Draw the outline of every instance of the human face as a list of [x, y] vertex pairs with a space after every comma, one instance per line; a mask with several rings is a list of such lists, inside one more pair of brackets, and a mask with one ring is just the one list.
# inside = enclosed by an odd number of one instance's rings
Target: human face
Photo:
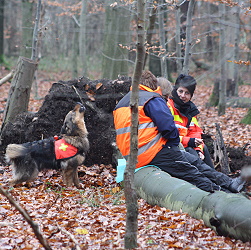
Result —
[[180, 99], [185, 103], [191, 100], [191, 95], [187, 88], [181, 86], [177, 89], [177, 93]]

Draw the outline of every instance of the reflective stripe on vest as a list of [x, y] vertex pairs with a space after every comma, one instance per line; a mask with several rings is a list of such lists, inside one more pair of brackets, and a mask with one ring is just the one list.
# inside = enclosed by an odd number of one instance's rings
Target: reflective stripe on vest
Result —
[[174, 116], [174, 121], [176, 121], [182, 123], [183, 123], [183, 119], [178, 115], [174, 115], [176, 114], [172, 115]]
[[[139, 124], [138, 130], [139, 128], [139, 130], [141, 129], [152, 128], [156, 127], [153, 122], [151, 123]], [[126, 127], [124, 128], [116, 129], [117, 136], [118, 135], [126, 133], [129, 133], [130, 131], [130, 127]]]
[[[175, 123], [177, 124], [177, 123], [181, 126], [186, 127], [187, 117], [185, 117], [181, 116], [177, 110], [173, 107], [171, 103], [167, 102], [167, 104], [174, 118]], [[192, 126], [197, 125], [199, 127], [198, 121], [196, 117], [192, 117], [189, 127], [194, 127]], [[180, 126], [179, 128], [181, 128]]]
[[[158, 133], [152, 140], [143, 146], [138, 149], [138, 156], [142, 154], [147, 150], [156, 144], [161, 138], [162, 137], [160, 133]], [[150, 128], [156, 127], [153, 122], [152, 123], [144, 124], [140, 124], [139, 126], [139, 130], [142, 129], [148, 128], [152, 127]], [[125, 155], [127, 156], [124, 156], [127, 160], [128, 156], [129, 155]]]
[[[194, 133], [198, 133], [198, 138], [201, 138], [201, 134], [202, 131], [199, 125], [198, 121], [196, 116], [192, 117], [189, 127], [187, 127], [188, 118], [182, 115], [174, 106], [174, 101], [171, 98], [167, 103], [167, 104], [170, 110], [174, 117], [174, 121], [179, 131], [180, 136], [180, 140], [185, 147], [187, 148], [190, 135], [190, 132], [192, 132], [194, 138]], [[203, 149], [204, 145], [199, 145], [201, 146], [195, 148], [197, 151], [197, 149], [203, 151]], [[185, 139], [183, 138], [186, 137]]]
[[180, 136], [186, 136], [188, 132], [188, 128], [185, 127], [179, 124], [175, 123], [175, 126], [178, 128]]

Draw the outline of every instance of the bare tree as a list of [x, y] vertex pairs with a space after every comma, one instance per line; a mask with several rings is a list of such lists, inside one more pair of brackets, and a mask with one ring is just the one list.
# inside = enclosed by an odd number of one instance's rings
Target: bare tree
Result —
[[38, 59], [38, 40], [39, 26], [40, 20], [41, 4], [41, 0], [38, 0], [37, 5], [36, 15], [34, 27], [33, 32], [32, 47], [32, 51], [31, 60], [35, 60], [34, 61]]
[[[163, 6], [164, 2], [163, 0], [159, 0], [160, 3], [158, 7], [158, 15], [159, 29], [160, 45], [160, 49], [161, 49], [165, 50], [166, 45], [165, 44], [165, 36], [164, 23], [164, 19]], [[166, 53], [163, 54], [165, 55], [161, 57], [161, 74], [162, 76], [167, 78], [167, 72], [166, 57]]]
[[4, 61], [4, 12], [5, 0], [1, 0], [0, 3], [0, 63], [3, 63]]
[[87, 11], [87, 2], [86, 0], [82, 0], [81, 2], [82, 4], [80, 18], [80, 27], [79, 44], [80, 58], [82, 69], [82, 74], [85, 76], [87, 76], [88, 69], [87, 66], [87, 53], [86, 44], [87, 36], [86, 29]]
[[24, 0], [22, 0], [22, 40], [21, 55], [28, 58], [31, 58], [32, 37], [33, 31], [33, 23], [32, 25], [33, 17], [32, 19], [33, 13], [34, 1]]
[[181, 52], [181, 44], [180, 27], [180, 5], [178, 5], [177, 4], [175, 13], [176, 23], [176, 37], [175, 35], [176, 43], [176, 58], [177, 70], [178, 74], [180, 74], [182, 70]]
[[[119, 74], [122, 75], [128, 75], [128, 49], [124, 46], [129, 44], [128, 43], [130, 36], [129, 27], [130, 23], [131, 13], [128, 8], [126, 8], [117, 4], [112, 3], [106, 7], [106, 14], [105, 29], [103, 42], [103, 53], [102, 64], [103, 78], [113, 79], [117, 78]], [[114, 2], [113, 0], [108, 2]]]
[[[79, 52], [79, 33], [75, 31], [75, 32], [73, 34], [72, 56], [72, 77], [74, 78], [78, 78], [78, 60], [77, 60]], [[82, 66], [83, 68], [82, 74], [85, 76], [86, 76], [87, 68], [87, 64], [83, 64]], [[81, 60], [83, 57], [83, 61], [87, 61], [86, 58], [86, 54], [84, 54], [82, 58], [82, 56], [80, 56]], [[75, 30], [78, 29], [78, 26], [76, 22], [74, 22], [74, 28]]]
[[[32, 47], [32, 51], [31, 60], [36, 61], [38, 61], [38, 50], [39, 52], [38, 45], [38, 40], [40, 29], [39, 27], [41, 14], [41, 7], [42, 5], [41, 0], [38, 0], [37, 5], [36, 15], [34, 27], [33, 32]], [[34, 92], [35, 98], [38, 98], [38, 85], [36, 79], [37, 81], [37, 69], [34, 73]]]
[[[234, 59], [237, 61], [239, 61], [239, 51], [240, 33], [240, 7], [238, 6], [235, 7], [236, 11], [235, 15], [236, 25], [237, 25], [235, 29], [235, 34], [234, 51]], [[238, 96], [238, 92], [239, 74], [239, 66], [236, 62], [234, 65], [234, 80], [235, 86], [234, 95], [237, 96]], [[239, 3], [239, 0], [236, 1]]]
[[192, 38], [192, 19], [194, 7], [196, 1], [194, 0], [190, 0], [189, 3], [187, 15], [186, 35], [185, 55], [184, 58], [183, 73], [188, 74], [189, 72], [189, 64], [191, 56]]
[[127, 209], [126, 220], [125, 247], [125, 248], [130, 249], [137, 247], [137, 240], [138, 224], [137, 220], [138, 216], [138, 210], [137, 195], [134, 184], [134, 173], [137, 161], [138, 149], [138, 91], [139, 91], [138, 87], [139, 81], [143, 71], [145, 55], [145, 49], [144, 45], [145, 41], [145, 0], [137, 0], [137, 28], [138, 26], [137, 35], [137, 55], [133, 78], [132, 87], [132, 92], [130, 102], [131, 113], [131, 117], [130, 144], [130, 152], [124, 176], [125, 186], [124, 190], [126, 199], [126, 205]]
[[[146, 42], [148, 47], [150, 48], [152, 43], [152, 38], [155, 26], [156, 17], [157, 9], [154, 5], [151, 9], [151, 11], [149, 15], [149, 23], [146, 33]], [[147, 52], [145, 56], [144, 69], [145, 67], [148, 56], [148, 53]]]
[[219, 95], [218, 114], [220, 116], [224, 114], [225, 114], [226, 106], [226, 100], [225, 102], [226, 96], [226, 69], [225, 50], [225, 27], [224, 23], [225, 17], [225, 4], [223, 3], [224, 4], [220, 4], [221, 19], [222, 23], [221, 21], [220, 43], [220, 51], [219, 51], [221, 63], [221, 75], [219, 89]]

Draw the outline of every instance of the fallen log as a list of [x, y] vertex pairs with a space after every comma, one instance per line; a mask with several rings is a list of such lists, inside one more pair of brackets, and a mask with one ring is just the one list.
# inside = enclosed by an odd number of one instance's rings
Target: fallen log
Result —
[[14, 70], [10, 70], [12, 71], [0, 80], [0, 86], [7, 82], [13, 78], [15, 70], [14, 72]]
[[219, 235], [233, 238], [241, 240], [244, 242], [251, 241], [251, 200], [248, 199], [241, 194], [231, 194], [220, 191], [209, 193], [199, 189], [193, 185], [185, 181], [175, 178], [155, 167], [147, 167], [141, 169], [135, 173], [135, 186], [138, 196], [146, 200], [149, 204], [164, 207], [174, 211], [181, 211], [187, 213], [192, 217], [196, 219], [202, 219], [206, 225], [216, 231]]
[[228, 107], [239, 108], [250, 108], [251, 104], [251, 100], [250, 97], [231, 97], [233, 98], [228, 98], [226, 102], [226, 106]]

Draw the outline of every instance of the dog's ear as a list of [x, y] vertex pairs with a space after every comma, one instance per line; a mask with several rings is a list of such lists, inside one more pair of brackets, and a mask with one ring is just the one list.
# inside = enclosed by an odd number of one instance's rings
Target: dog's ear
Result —
[[77, 111], [81, 113], [84, 112], [85, 112], [86, 108], [85, 107], [82, 103], [78, 102], [77, 103], [74, 109], [75, 113]]

